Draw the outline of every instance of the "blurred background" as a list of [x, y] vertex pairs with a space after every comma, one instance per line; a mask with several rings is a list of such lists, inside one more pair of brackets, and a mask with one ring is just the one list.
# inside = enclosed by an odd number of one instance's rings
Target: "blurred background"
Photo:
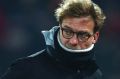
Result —
[[[61, 0], [0, 0], [0, 76], [5, 72], [12, 62], [13, 62], [18, 58], [24, 57], [39, 51], [44, 48], [43, 40], [41, 38], [41, 30], [48, 30], [52, 27], [58, 25], [58, 24], [55, 17], [54, 16], [54, 12]], [[107, 17], [107, 19], [103, 28], [101, 32], [100, 37], [97, 44], [96, 45], [96, 57], [98, 65], [100, 66], [102, 71], [103, 71], [104, 79], [120, 79], [120, 25], [119, 21], [120, 15], [120, 4], [119, 6], [120, 1], [118, 0], [92, 0], [96, 3], [102, 8]]]

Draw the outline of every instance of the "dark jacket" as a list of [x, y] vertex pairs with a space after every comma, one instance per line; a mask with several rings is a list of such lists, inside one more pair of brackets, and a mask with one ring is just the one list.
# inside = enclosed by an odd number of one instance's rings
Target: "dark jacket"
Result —
[[[94, 50], [92, 50], [88, 52], [80, 54], [79, 53], [75, 54], [74, 53], [70, 53], [62, 49], [58, 43], [57, 38], [57, 34], [59, 30], [59, 27], [55, 27], [50, 30], [51, 31], [45, 32], [43, 33], [45, 38], [46, 44], [46, 48], [43, 50], [27, 57], [19, 59], [14, 63], [11, 66], [8, 70], [1, 78], [2, 79], [102, 79], [102, 75], [100, 70], [99, 69], [99, 68], [95, 62], [94, 54]], [[52, 37], [54, 38], [51, 38]]]

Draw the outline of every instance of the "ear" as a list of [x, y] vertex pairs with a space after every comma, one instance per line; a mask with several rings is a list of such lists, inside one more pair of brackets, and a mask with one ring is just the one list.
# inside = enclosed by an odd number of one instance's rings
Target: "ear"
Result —
[[93, 43], [94, 45], [97, 41], [99, 37], [99, 32], [96, 32], [94, 35]]

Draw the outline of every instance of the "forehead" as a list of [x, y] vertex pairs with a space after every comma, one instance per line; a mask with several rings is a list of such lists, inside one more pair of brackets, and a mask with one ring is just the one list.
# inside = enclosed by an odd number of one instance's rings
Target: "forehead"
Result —
[[95, 24], [94, 23], [94, 19], [93, 21], [92, 17], [88, 16], [84, 17], [78, 17], [80, 18], [72, 17], [67, 17], [63, 19], [62, 23], [62, 27], [66, 27], [66, 26], [76, 31], [80, 31], [83, 30], [81, 31], [85, 30], [89, 31], [93, 31]]

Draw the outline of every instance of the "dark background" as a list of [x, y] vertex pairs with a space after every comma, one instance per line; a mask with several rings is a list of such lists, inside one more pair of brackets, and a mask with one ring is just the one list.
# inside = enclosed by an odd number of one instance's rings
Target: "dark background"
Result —
[[[15, 61], [15, 59], [22, 57], [27, 56], [43, 49], [44, 47], [42, 43], [41, 37], [40, 32], [41, 34], [41, 30], [47, 30], [56, 25], [58, 25], [54, 16], [54, 11], [58, 6], [58, 2], [59, 4], [61, 0], [0, 0], [0, 76], [4, 73], [13, 61]], [[120, 14], [119, 8], [120, 10], [120, 1], [118, 0], [92, 0], [96, 3], [103, 9], [107, 17], [105, 24], [100, 34], [100, 37], [98, 42], [96, 45], [96, 56], [97, 62], [101, 68], [103, 72], [104, 76], [104, 79], [120, 79], [120, 33], [120, 26], [119, 22]]]

